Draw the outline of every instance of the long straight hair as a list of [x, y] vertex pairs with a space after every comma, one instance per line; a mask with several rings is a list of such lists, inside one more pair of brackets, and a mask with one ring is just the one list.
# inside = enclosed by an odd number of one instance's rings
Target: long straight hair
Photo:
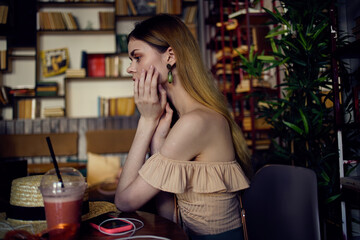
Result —
[[225, 96], [221, 93], [217, 87], [214, 79], [210, 73], [205, 67], [202, 60], [197, 42], [189, 30], [179, 17], [166, 14], [160, 14], [136, 24], [135, 28], [128, 36], [128, 41], [132, 38], [143, 41], [156, 49], [162, 54], [171, 46], [176, 56], [176, 67], [184, 89], [196, 100], [207, 107], [214, 110], [224, 116], [227, 120], [229, 124], [236, 153], [236, 159], [249, 179], [253, 174], [250, 158], [250, 153], [241, 130], [230, 114], [227, 107]]

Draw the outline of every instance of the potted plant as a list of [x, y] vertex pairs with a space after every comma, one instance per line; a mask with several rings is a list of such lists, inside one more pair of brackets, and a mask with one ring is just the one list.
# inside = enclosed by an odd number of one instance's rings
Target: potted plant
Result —
[[331, 34], [329, 13], [331, 4], [330, 0], [319, 1], [315, 0], [304, 1], [280, 0], [280, 10], [275, 8], [275, 12], [265, 9], [272, 19], [272, 23], [276, 26], [267, 36], [270, 40], [273, 52], [272, 59], [264, 59], [264, 61], [283, 68], [284, 78], [280, 85], [282, 97], [267, 101], [267, 106], [261, 109], [262, 115], [272, 127], [271, 135], [272, 141], [272, 149], [267, 156], [269, 163], [275, 163], [288, 164], [310, 168], [316, 172], [318, 179], [320, 216], [323, 223], [329, 220], [336, 224], [331, 227], [338, 226], [337, 237], [341, 235], [340, 199], [338, 149], [335, 123], [334, 119], [332, 77], [330, 69], [331, 65]]

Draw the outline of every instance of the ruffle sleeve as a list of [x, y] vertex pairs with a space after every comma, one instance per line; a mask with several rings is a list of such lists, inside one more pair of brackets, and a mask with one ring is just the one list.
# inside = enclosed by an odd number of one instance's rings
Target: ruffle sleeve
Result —
[[139, 171], [139, 175], [148, 183], [154, 187], [161, 190], [178, 194], [188, 191], [192, 191], [198, 193], [232, 192], [235, 192], [249, 187], [249, 182], [240, 166], [236, 161], [228, 162], [208, 162], [186, 161], [182, 161], [170, 159], [163, 156], [160, 153], [156, 153], [148, 159]]

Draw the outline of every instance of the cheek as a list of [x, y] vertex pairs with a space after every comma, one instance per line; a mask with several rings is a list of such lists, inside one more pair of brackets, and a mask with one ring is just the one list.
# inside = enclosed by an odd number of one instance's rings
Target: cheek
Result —
[[160, 75], [159, 82], [162, 83], [166, 83], [168, 80], [168, 72], [166, 72], [168, 71], [164, 72], [161, 74]]

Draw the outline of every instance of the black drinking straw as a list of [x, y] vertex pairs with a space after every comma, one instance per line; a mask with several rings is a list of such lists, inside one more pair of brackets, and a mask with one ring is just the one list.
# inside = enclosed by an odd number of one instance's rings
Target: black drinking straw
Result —
[[51, 142], [50, 137], [46, 137], [46, 139], [50, 152], [53, 162], [54, 167], [59, 181], [60, 183], [61, 181], [61, 185], [63, 189], [64, 187], [63, 181], [59, 170], [59, 169], [56, 159], [53, 149]]

